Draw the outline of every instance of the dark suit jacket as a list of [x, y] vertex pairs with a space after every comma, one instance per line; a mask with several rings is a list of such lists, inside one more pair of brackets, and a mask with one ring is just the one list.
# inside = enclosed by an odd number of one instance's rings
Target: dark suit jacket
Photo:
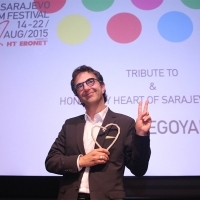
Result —
[[[150, 143], [149, 136], [140, 136], [136, 135], [134, 125], [135, 127], [135, 121], [131, 118], [127, 116], [113, 112], [109, 109], [103, 122], [102, 126], [105, 126], [110, 123], [116, 123], [120, 128], [120, 134], [116, 142], [110, 149], [110, 155], [109, 160], [106, 164], [94, 166], [90, 168], [89, 180], [90, 194], [92, 200], [123, 199], [125, 195], [123, 184], [123, 176], [126, 165], [135, 176], [141, 176], [145, 174], [148, 167], [148, 163], [150, 156]], [[85, 155], [85, 152], [83, 142], [83, 135], [85, 123], [84, 115], [82, 115], [77, 117], [66, 120], [58, 136], [52, 146], [45, 161], [45, 164], [47, 171], [54, 173], [63, 175], [62, 181], [60, 187], [58, 199], [65, 199], [76, 200], [78, 193], [81, 180], [85, 167], [80, 171], [77, 170], [77, 157], [81, 154]], [[112, 136], [116, 136], [117, 132], [116, 126], [109, 126], [107, 130], [104, 132], [100, 129], [97, 139], [98, 143], [104, 148], [107, 148], [111, 143], [113, 139], [106, 139], [106, 135]], [[96, 144], [94, 148], [98, 148]]]

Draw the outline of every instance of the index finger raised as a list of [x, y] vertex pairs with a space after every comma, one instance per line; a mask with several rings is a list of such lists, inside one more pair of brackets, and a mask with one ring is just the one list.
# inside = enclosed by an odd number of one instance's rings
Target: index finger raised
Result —
[[138, 105], [138, 116], [140, 116], [142, 112], [142, 101], [140, 101]]

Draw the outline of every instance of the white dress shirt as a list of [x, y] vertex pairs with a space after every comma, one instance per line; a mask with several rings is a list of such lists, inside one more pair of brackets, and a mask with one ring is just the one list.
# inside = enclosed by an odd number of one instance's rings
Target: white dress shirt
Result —
[[[83, 141], [84, 145], [85, 151], [86, 154], [90, 152], [94, 149], [95, 143], [92, 138], [91, 133], [91, 129], [95, 126], [101, 126], [108, 110], [108, 107], [105, 108], [105, 109], [98, 113], [94, 116], [94, 121], [92, 121], [90, 117], [85, 112], [85, 119], [86, 121], [84, 129]], [[90, 193], [89, 186], [89, 180], [88, 175], [89, 177], [89, 172], [90, 168], [88, 167], [86, 167], [85, 171], [82, 178], [79, 190], [79, 192], [84, 193]], [[97, 127], [93, 129], [93, 135], [95, 139], [96, 139], [100, 128], [98, 127]], [[80, 171], [79, 165], [78, 168]]]

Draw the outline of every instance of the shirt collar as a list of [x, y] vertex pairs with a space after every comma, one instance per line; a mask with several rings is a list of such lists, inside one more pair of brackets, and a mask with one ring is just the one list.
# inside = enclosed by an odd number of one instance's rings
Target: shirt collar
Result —
[[91, 122], [92, 123], [103, 122], [104, 119], [107, 113], [108, 109], [107, 105], [106, 108], [99, 112], [100, 113], [95, 114], [94, 119], [94, 120], [93, 122], [90, 117], [86, 112], [85, 115], [85, 120]]

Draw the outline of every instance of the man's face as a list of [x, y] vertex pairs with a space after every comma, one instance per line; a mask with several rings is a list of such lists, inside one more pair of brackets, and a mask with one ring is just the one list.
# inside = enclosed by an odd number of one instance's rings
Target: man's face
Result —
[[101, 101], [104, 102], [103, 95], [103, 94], [105, 90], [105, 86], [100, 84], [99, 81], [95, 80], [94, 83], [94, 85], [90, 86], [85, 83], [82, 82], [84, 82], [89, 79], [92, 78], [97, 79], [97, 77], [92, 73], [86, 72], [82, 72], [77, 75], [77, 76], [74, 83], [76, 85], [81, 83], [83, 83], [83, 88], [81, 90], [77, 90], [77, 95], [80, 101], [86, 105], [84, 106], [88, 106], [100, 103]]

